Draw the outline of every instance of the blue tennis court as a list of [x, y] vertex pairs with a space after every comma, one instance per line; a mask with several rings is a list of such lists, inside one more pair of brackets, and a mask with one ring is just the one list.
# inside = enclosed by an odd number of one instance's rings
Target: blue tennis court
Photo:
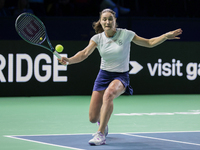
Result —
[[90, 138], [91, 138], [91, 134], [79, 134], [57, 135], [38, 135], [30, 136], [32, 135], [26, 136], [10, 136], [8, 137], [37, 143], [50, 145], [65, 148], [81, 150], [83, 149], [88, 150], [101, 150], [105, 149], [110, 150], [119, 149], [123, 150], [125, 149], [127, 150], [132, 149], [137, 150], [141, 149], [150, 150], [157, 150], [155, 149], [164, 150], [199, 150], [200, 148], [200, 131], [198, 132], [180, 132], [146, 133], [128, 133], [114, 134], [110, 134], [107, 138], [107, 144], [102, 146], [91, 146], [87, 143]]

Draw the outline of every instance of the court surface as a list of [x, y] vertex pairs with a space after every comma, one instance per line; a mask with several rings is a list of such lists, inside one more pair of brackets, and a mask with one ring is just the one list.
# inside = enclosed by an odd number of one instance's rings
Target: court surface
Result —
[[92, 138], [92, 134], [96, 132], [98, 126], [89, 122], [88, 115], [90, 96], [62, 96], [40, 97], [0, 97], [0, 150], [50, 150], [73, 149], [80, 150], [84, 149], [89, 150], [98, 150], [105, 149], [112, 150], [116, 149], [127, 150], [131, 149], [138, 150], [200, 150], [200, 95], [147, 95], [143, 96], [139, 95], [135, 96], [121, 96], [114, 100], [114, 110], [109, 123], [109, 133], [106, 145], [100, 146], [92, 146], [88, 145], [88, 141]]

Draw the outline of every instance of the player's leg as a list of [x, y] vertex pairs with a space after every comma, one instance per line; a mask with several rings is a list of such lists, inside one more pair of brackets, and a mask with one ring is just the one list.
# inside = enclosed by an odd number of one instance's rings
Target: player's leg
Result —
[[106, 125], [107, 125], [111, 115], [113, 111], [113, 99], [118, 97], [119, 96], [123, 93], [124, 93], [125, 89], [125, 88], [121, 81], [119, 80], [114, 80], [114, 82], [113, 80], [105, 91], [103, 97], [103, 102], [100, 113], [101, 113], [100, 118], [100, 125], [98, 131], [99, 131], [104, 134], [104, 132]]
[[91, 98], [89, 110], [89, 118], [90, 122], [95, 123], [98, 121], [99, 121], [100, 117], [100, 112], [103, 101], [103, 99], [104, 91], [93, 91]]
[[[89, 111], [89, 114], [90, 122], [94, 123], [98, 121], [99, 121], [100, 117], [100, 112], [103, 101], [103, 97], [104, 91], [93, 91], [93, 93], [91, 99]], [[94, 136], [90, 141], [89, 139], [89, 144], [92, 145], [102, 145], [106, 143], [105, 135], [101, 134], [103, 133], [98, 132], [92, 135]]]
[[[99, 101], [100, 103], [100, 96], [97, 95], [100, 94], [101, 96], [101, 106], [96, 104], [94, 106], [92, 102], [91, 100], [91, 106], [93, 106], [94, 107], [89, 107], [91, 108], [90, 110], [91, 114], [92, 112], [96, 112], [97, 113], [97, 111], [97, 109], [99, 113], [97, 115], [96, 113], [96, 118], [92, 121], [94, 122], [98, 120], [98, 117], [100, 117], [100, 125], [98, 131], [94, 136], [94, 138], [89, 141], [89, 144], [92, 145], [102, 145], [106, 143], [106, 139], [104, 134], [105, 130], [106, 127], [113, 110], [113, 99], [117, 97], [122, 94], [125, 90], [125, 88], [123, 84], [119, 80], [115, 80], [111, 82], [108, 87], [104, 92], [100, 93], [98, 91], [98, 94], [95, 92], [92, 97], [92, 99], [96, 97], [96, 95], [99, 99], [98, 103]], [[96, 110], [95, 111], [93, 110], [96, 106]]]

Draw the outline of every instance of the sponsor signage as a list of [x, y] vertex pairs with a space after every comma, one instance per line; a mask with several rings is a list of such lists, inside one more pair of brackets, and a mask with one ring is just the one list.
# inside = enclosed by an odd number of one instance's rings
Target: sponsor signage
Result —
[[[177, 76], [181, 77], [184, 76], [183, 71], [184, 69], [186, 72], [186, 73], [185, 77], [189, 80], [195, 80], [199, 75], [200, 77], [200, 63], [194, 62], [189, 62], [188, 64], [184, 65], [183, 64], [181, 61], [181, 60], [172, 59], [172, 61], [170, 62], [163, 62], [161, 58], [159, 58], [157, 63], [151, 64], [153, 63], [147, 63], [146, 65], [149, 73], [151, 77], [156, 76], [162, 76], [166, 77], [173, 76]], [[143, 66], [141, 65], [136, 61], [130, 61], [130, 66], [131, 64], [132, 68], [129, 73], [130, 74], [136, 74], [143, 69]], [[185, 66], [185, 68], [182, 67]]]
[[[58, 63], [57, 58], [50, 52], [42, 48], [36, 47], [21, 40], [19, 41], [0, 41], [2, 49], [0, 55], [0, 87], [1, 89], [0, 96], [22, 96], [73, 95], [91, 95], [94, 82], [99, 70], [100, 64], [100, 56], [97, 49], [84, 62], [68, 66], [64, 66]], [[134, 94], [199, 94], [200, 92], [200, 59], [199, 61], [200, 50], [199, 52], [200, 42], [167, 42], [160, 46], [150, 49], [137, 46], [133, 44], [131, 47], [130, 64], [130, 68], [129, 72], [131, 85], [134, 90]], [[62, 43], [65, 48], [61, 56], [67, 56], [71, 57], [87, 45], [88, 41], [53, 41], [52, 44]]]
[[[53, 59], [47, 54], [43, 53], [38, 54], [35, 58], [33, 58], [28, 54], [22, 53], [24, 54], [13, 54], [9, 53], [7, 59], [2, 55], [0, 53], [0, 62], [1, 60], [0, 69], [0, 82], [4, 83], [5, 82], [27, 82], [31, 80], [31, 78], [35, 78], [37, 82], [45, 82], [49, 81], [52, 76], [53, 83], [54, 82], [67, 82], [67, 76], [59, 76], [59, 71], [67, 71], [67, 66], [65, 66], [58, 64], [57, 57], [54, 56]], [[3, 72], [7, 67], [8, 72], [4, 74], [4, 72]], [[67, 56], [66, 54], [62, 54], [62, 56]], [[15, 80], [14, 78], [15, 75]]]

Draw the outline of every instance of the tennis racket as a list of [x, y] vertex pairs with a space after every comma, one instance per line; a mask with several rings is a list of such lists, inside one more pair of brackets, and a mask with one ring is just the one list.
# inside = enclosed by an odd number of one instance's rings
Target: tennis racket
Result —
[[[42, 21], [39, 18], [32, 14], [28, 13], [21, 13], [17, 18], [15, 22], [15, 26], [16, 30], [20, 37], [26, 41], [27, 42], [31, 44], [39, 46], [44, 48], [52, 52], [57, 58], [61, 59], [61, 57], [57, 51], [54, 48], [51, 43], [47, 34], [46, 28]], [[49, 46], [49, 47], [44, 45], [44, 41], [48, 41], [47, 42]]]

